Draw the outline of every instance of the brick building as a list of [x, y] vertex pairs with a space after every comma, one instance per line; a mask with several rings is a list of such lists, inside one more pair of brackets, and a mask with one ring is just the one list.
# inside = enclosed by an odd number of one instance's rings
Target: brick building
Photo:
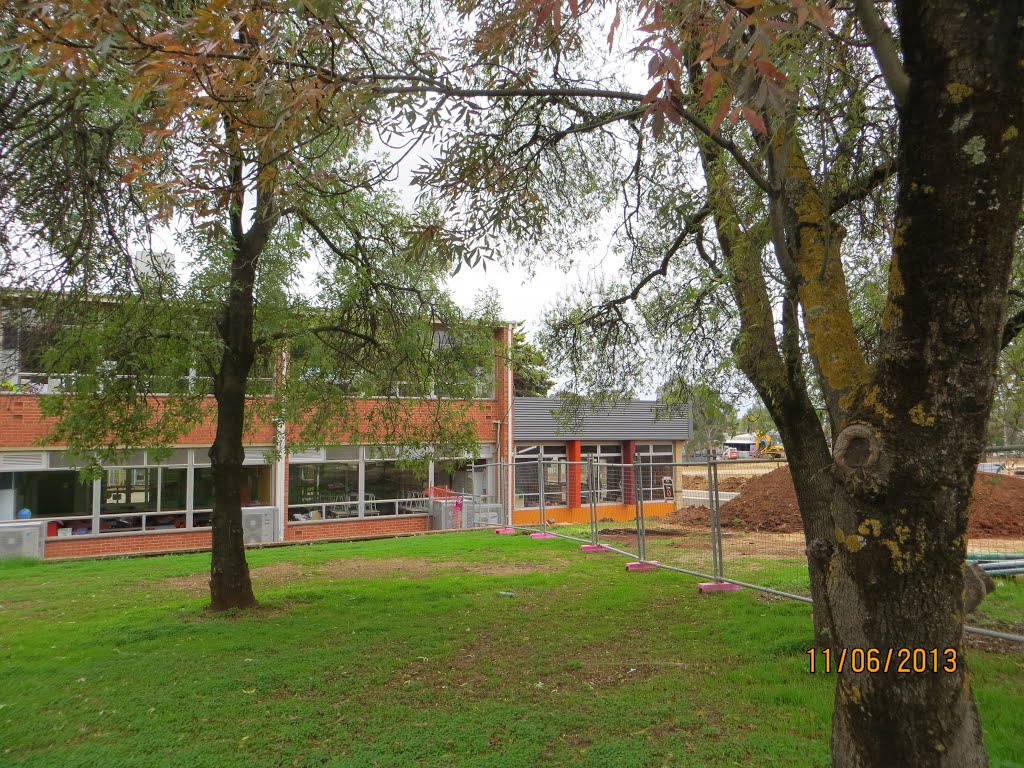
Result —
[[[14, 526], [31, 521], [40, 532], [40, 549], [47, 559], [129, 553], [209, 548], [213, 485], [207, 452], [214, 436], [213, 400], [210, 396], [210, 415], [158, 461], [146, 451], [134, 451], [120, 465], [104, 465], [101, 478], [84, 484], [64, 446], [45, 442], [51, 425], [40, 411], [40, 398], [58, 382], [21, 368], [17, 340], [0, 338], [5, 374], [0, 399], [0, 556], [25, 542], [14, 542]], [[387, 435], [376, 445], [337, 444], [319, 449], [288, 453], [289, 424], [277, 429], [271, 422], [257, 423], [248, 432], [242, 494], [247, 541], [255, 543], [330, 539], [426, 531], [431, 527], [426, 489], [437, 484], [480, 497], [501, 497], [499, 464], [511, 456], [512, 379], [507, 357], [511, 326], [496, 328], [496, 355], [492, 388], [467, 405], [479, 444], [479, 457], [453, 457], [442, 465], [427, 464], [426, 474], [399, 466], [397, 453], [387, 447]], [[373, 398], [356, 403], [360, 414], [376, 407]], [[428, 401], [413, 405], [427, 419], [432, 404]], [[277, 446], [283, 458], [271, 462], [264, 454]]]
[[[585, 516], [580, 500], [593, 482], [603, 517], [626, 520], [633, 512], [636, 488], [644, 486], [647, 503], [665, 503], [655, 488], [662, 464], [677, 461], [691, 430], [688, 416], [658, 417], [653, 403], [636, 401], [594, 412], [568, 432], [555, 418], [556, 401], [540, 398], [514, 398], [507, 352], [513, 326], [497, 327], [493, 388], [467, 403], [479, 445], [479, 457], [454, 457], [416, 472], [400, 465], [384, 434], [376, 444], [339, 443], [314, 450], [288, 451], [292, 425], [254, 424], [247, 439], [242, 494], [247, 543], [323, 540], [417, 532], [466, 523], [456, 518], [438, 516], [425, 491], [439, 485], [488, 503], [492, 523], [531, 523], [537, 520], [542, 484], [546, 517], [563, 523]], [[207, 452], [214, 436], [213, 398], [209, 398], [209, 415], [162, 458], [138, 449], [116, 465], [104, 465], [100, 478], [83, 484], [65, 446], [45, 442], [52, 426], [40, 412], [40, 397], [60, 383], [19, 368], [18, 344], [0, 337], [5, 386], [0, 393], [0, 557], [24, 549], [26, 527], [38, 540], [38, 551], [49, 559], [209, 548], [213, 485]], [[636, 459], [652, 477], [637, 487], [630, 465]], [[431, 401], [410, 401], [424, 419], [430, 415]], [[375, 405], [373, 398], [356, 402], [358, 413], [367, 414]], [[591, 478], [582, 466], [589, 456], [596, 468]], [[265, 455], [276, 447], [280, 460]]]

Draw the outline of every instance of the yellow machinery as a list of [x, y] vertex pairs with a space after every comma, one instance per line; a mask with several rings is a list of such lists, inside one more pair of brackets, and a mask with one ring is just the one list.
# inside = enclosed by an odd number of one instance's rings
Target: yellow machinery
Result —
[[757, 454], [761, 456], [777, 459], [781, 459], [785, 458], [785, 449], [781, 444], [775, 443], [773, 439], [769, 434], [761, 432], [755, 433], [757, 441]]

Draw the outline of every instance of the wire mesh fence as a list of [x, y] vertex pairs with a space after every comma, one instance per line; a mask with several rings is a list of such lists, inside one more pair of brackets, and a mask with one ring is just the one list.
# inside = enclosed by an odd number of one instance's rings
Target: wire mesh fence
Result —
[[[802, 600], [809, 599], [809, 580], [802, 523], [786, 461], [764, 458], [700, 462], [654, 462], [612, 463], [593, 455], [581, 462], [519, 457], [512, 469], [514, 493], [511, 522], [514, 527], [600, 545], [634, 559], [716, 581], [733, 581]], [[977, 478], [968, 531], [968, 557], [994, 576], [1024, 575], [1024, 453], [1018, 461], [1003, 461], [998, 470], [983, 463]]]

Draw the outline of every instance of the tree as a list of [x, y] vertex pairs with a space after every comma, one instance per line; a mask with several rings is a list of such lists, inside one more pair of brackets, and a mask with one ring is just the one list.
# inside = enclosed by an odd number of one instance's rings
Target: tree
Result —
[[[862, 0], [841, 8], [807, 0], [783, 4], [640, 1], [632, 9], [619, 4], [609, 25], [601, 3], [545, 1], [459, 4], [473, 28], [461, 60], [410, 88], [489, 104], [439, 141], [440, 158], [419, 177], [472, 207], [478, 225], [537, 242], [537, 252], [557, 253], [563, 232], [595, 221], [618, 191], [625, 215], [619, 233], [629, 281], [593, 287], [588, 300], [554, 313], [549, 339], [562, 354], [554, 359], [593, 385], [634, 374], [640, 348], [672, 358], [684, 369], [694, 365], [692, 349], [723, 359], [720, 332], [732, 331], [731, 357], [756, 389], [785, 443], [805, 529], [817, 643], [842, 648], [922, 648], [957, 657], [944, 674], [868, 674], [845, 669], [838, 675], [831, 747], [835, 766], [984, 765], [986, 758], [963, 645], [965, 532], [971, 489], [993, 395], [992, 376], [1006, 332], [1007, 289], [1020, 222], [1023, 163], [1024, 38], [1015, 27], [1020, 8], [1015, 3], [900, 2], [891, 7]], [[594, 62], [593, 52], [609, 26], [611, 43], [630, 32], [627, 47], [645, 58], [650, 82], [638, 91], [614, 77], [616, 61]], [[853, 294], [850, 286], [873, 286], [881, 275], [883, 290]]]
[[[98, 460], [127, 446], [163, 445], [208, 414], [206, 395], [213, 392], [216, 433], [209, 453], [215, 486], [212, 517], [211, 608], [218, 610], [255, 604], [243, 548], [240, 487], [244, 435], [255, 417], [278, 419], [301, 413], [298, 444], [370, 434], [416, 443], [470, 443], [462, 402], [437, 397], [428, 414], [392, 397], [357, 415], [351, 397], [359, 392], [425, 395], [437, 386], [458, 397], [471, 393], [479, 369], [491, 363], [492, 326], [463, 323], [438, 283], [460, 245], [447, 240], [442, 222], [425, 210], [417, 222], [397, 212], [394, 201], [372, 189], [389, 170], [366, 155], [371, 130], [383, 127], [380, 99], [359, 85], [341, 87], [332, 79], [360, 68], [378, 50], [400, 60], [421, 47], [416, 26], [404, 25], [403, 9], [354, 7], [326, 11], [290, 4], [216, 2], [194, 4], [136, 3], [8, 4], [4, 10], [4, 88], [16, 97], [4, 141], [4, 164], [23, 171], [24, 182], [3, 189], [26, 244], [13, 252], [10, 283], [31, 287], [33, 322], [48, 312], [56, 337], [47, 365], [66, 374], [64, 393], [47, 400], [47, 411], [61, 420], [54, 436]], [[183, 231], [179, 245], [196, 262], [188, 282], [140, 280], [134, 261], [147, 236], [163, 225]], [[83, 189], [67, 189], [53, 173], [70, 160], [107, 171]], [[314, 295], [306, 297], [295, 287], [301, 268], [311, 261], [323, 270]], [[275, 354], [291, 341], [294, 363], [285, 371], [274, 367]], [[97, 238], [68, 237], [76, 228]], [[441, 325], [448, 343], [434, 344]], [[73, 210], [70, 223], [53, 212]], [[277, 379], [270, 393], [258, 384]]]
[[663, 402], [681, 402], [689, 404], [692, 423], [692, 438], [687, 445], [687, 451], [692, 456], [695, 451], [705, 451], [711, 453], [719, 449], [727, 437], [731, 436], [736, 423], [737, 411], [735, 404], [722, 395], [718, 389], [702, 383], [686, 384], [675, 380], [667, 383], [658, 393], [658, 401]]
[[546, 397], [554, 383], [546, 368], [547, 364], [542, 352], [528, 340], [520, 322], [513, 331], [511, 351], [511, 362], [513, 373], [513, 389], [516, 397]]
[[776, 432], [776, 428], [768, 411], [764, 407], [755, 405], [751, 407], [736, 420], [737, 430], [740, 431], [770, 434]]

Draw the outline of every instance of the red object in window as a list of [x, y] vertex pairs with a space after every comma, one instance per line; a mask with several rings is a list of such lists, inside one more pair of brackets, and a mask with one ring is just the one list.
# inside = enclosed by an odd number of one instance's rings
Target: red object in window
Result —
[[49, 521], [47, 524], [47, 537], [53, 537], [57, 536], [57, 530], [59, 525], [61, 525], [60, 521]]

